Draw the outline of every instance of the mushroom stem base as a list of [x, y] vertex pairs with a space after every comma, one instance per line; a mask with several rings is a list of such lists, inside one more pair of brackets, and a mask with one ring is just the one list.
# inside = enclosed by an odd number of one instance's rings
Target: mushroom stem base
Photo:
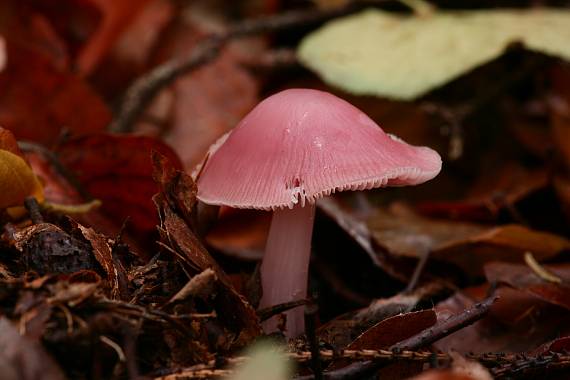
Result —
[[[297, 206], [293, 208], [274, 211], [261, 269], [261, 278], [263, 294], [260, 304], [260, 308], [270, 307], [279, 304], [306, 298], [311, 247], [311, 239], [314, 221], [315, 209], [315, 204], [308, 204], [304, 207]], [[292, 339], [304, 332], [304, 318], [303, 307], [299, 306], [285, 313], [286, 317], [286, 335]], [[265, 322], [263, 326], [266, 333], [270, 333], [278, 330], [279, 315]]]

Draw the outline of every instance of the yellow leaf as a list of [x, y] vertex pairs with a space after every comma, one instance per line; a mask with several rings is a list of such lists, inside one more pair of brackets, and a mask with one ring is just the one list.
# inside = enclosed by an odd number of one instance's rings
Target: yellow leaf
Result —
[[36, 176], [23, 158], [15, 154], [5, 150], [0, 150], [0, 209], [3, 209], [16, 206], [22, 206], [26, 197], [33, 196], [40, 202], [44, 201], [43, 187]]
[[406, 100], [415, 99], [479, 66], [499, 57], [508, 45], [514, 42], [521, 42], [528, 49], [570, 60], [570, 10], [545, 8], [543, 9], [519, 10], [514, 9], [443, 12], [434, 12], [426, 16], [402, 15], [376, 10], [367, 10], [358, 14], [335, 20], [307, 36], [299, 45], [298, 56], [302, 63], [319, 74], [325, 81], [355, 94], [380, 96]]

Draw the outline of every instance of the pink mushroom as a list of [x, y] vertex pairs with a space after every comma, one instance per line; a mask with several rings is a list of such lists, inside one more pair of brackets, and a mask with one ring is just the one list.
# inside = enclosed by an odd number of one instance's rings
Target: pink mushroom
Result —
[[[306, 298], [311, 241], [316, 199], [338, 191], [371, 189], [375, 187], [416, 185], [434, 178], [441, 170], [441, 157], [434, 151], [426, 147], [414, 147], [385, 132], [365, 114], [347, 102], [329, 93], [308, 89], [289, 89], [276, 94], [264, 100], [247, 115], [224, 140], [213, 147], [198, 182], [198, 198], [208, 204], [245, 208], [272, 210], [273, 215], [265, 253], [261, 267], [261, 276], [263, 293], [260, 308]], [[301, 307], [287, 311], [286, 336], [295, 337], [304, 331], [303, 311]], [[271, 321], [263, 327], [268, 332], [276, 328], [276, 321]]]

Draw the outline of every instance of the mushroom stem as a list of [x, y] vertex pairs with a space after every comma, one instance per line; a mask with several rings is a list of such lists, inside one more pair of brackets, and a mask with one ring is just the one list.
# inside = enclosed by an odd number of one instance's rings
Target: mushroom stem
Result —
[[[313, 227], [315, 211], [315, 203], [303, 206], [298, 205], [290, 209], [274, 210], [267, 242], [265, 254], [261, 266], [261, 278], [263, 294], [260, 304], [261, 308], [268, 307], [287, 302], [304, 299], [307, 293], [308, 271], [311, 248], [311, 238]], [[303, 307], [297, 307], [285, 313], [287, 318], [286, 325], [286, 335], [290, 338], [296, 337], [304, 332], [304, 320]], [[277, 330], [278, 317], [273, 317], [264, 323], [263, 328], [268, 333]]]

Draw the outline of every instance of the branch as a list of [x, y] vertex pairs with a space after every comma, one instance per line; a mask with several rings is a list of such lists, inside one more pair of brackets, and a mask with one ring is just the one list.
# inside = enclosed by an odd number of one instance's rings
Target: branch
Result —
[[393, 345], [390, 349], [398, 351], [401, 350], [415, 350], [428, 345], [465, 327], [474, 323], [486, 315], [490, 308], [499, 297], [497, 296], [491, 296], [483, 301], [472, 306], [472, 307], [465, 310], [460, 314], [453, 316], [442, 322], [438, 323], [431, 327], [412, 337]]
[[352, 13], [364, 7], [384, 2], [384, 0], [350, 2], [347, 6], [338, 9], [326, 10], [313, 9], [298, 11], [293, 11], [262, 18], [245, 20], [237, 23], [230, 27], [224, 32], [205, 37], [192, 51], [186, 59], [168, 61], [158, 66], [139, 78], [127, 89], [121, 106], [116, 116], [108, 128], [112, 132], [128, 132], [132, 130], [133, 126], [140, 114], [162, 88], [167, 86], [180, 76], [188, 73], [217, 58], [221, 50], [228, 42], [238, 38], [269, 32], [277, 32], [301, 26], [321, 23], [336, 17]]
[[[489, 310], [492, 305], [498, 298], [497, 296], [492, 296], [481, 302], [476, 304], [465, 310], [460, 314], [453, 316], [442, 322], [415, 335], [390, 347], [391, 352], [397, 353], [401, 351], [408, 351], [415, 350], [428, 345], [448, 335], [481, 319]], [[323, 374], [325, 380], [346, 380], [359, 378], [378, 370], [384, 363], [378, 360], [366, 360], [368, 361], [357, 362], [336, 370], [328, 371]], [[307, 375], [294, 380], [310, 380], [314, 379], [314, 375]], [[436, 361], [438, 356], [435, 356]]]

